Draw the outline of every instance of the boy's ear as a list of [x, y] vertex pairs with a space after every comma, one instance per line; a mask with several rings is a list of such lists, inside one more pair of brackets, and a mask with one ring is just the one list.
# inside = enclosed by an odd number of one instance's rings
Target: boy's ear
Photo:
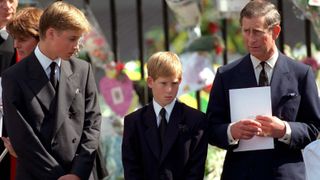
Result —
[[148, 76], [147, 79], [147, 83], [149, 88], [152, 88], [153, 85], [153, 81], [154, 82], [152, 77]]
[[46, 32], [46, 34], [45, 32], [46, 38], [51, 39], [49, 40], [53, 39], [54, 35], [55, 37], [55, 30], [53, 28], [49, 27]]

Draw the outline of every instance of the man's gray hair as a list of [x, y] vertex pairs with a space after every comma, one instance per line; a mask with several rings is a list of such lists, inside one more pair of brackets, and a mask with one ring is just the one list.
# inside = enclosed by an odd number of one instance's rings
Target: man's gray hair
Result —
[[269, 2], [260, 0], [252, 0], [254, 1], [250, 1], [242, 10], [240, 14], [240, 23], [242, 26], [242, 20], [244, 17], [247, 18], [265, 17], [265, 27], [267, 28], [271, 27], [275, 25], [279, 25], [281, 20], [280, 14], [279, 13], [275, 5]]

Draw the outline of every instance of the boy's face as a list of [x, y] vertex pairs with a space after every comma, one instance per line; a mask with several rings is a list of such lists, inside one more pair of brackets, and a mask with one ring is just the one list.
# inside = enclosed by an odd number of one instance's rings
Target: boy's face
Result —
[[14, 47], [16, 48], [18, 55], [19, 58], [22, 59], [31, 54], [32, 52], [35, 48], [38, 42], [39, 41], [35, 38], [31, 36], [26, 37], [20, 36], [22, 37], [14, 37]]
[[155, 80], [151, 77], [149, 76], [147, 79], [148, 86], [152, 89], [153, 96], [156, 102], [163, 107], [171, 103], [176, 97], [179, 87], [179, 85], [181, 81], [182, 80], [178, 78], [173, 76], [174, 77], [168, 76], [170, 77], [159, 77]]
[[79, 40], [83, 33], [81, 32], [83, 31], [66, 30], [60, 31], [53, 29], [52, 28], [52, 33], [49, 33], [49, 37], [51, 37], [47, 40], [51, 41], [52, 48], [54, 48], [54, 53], [53, 51], [55, 57], [53, 57], [54, 59], [58, 57], [62, 58], [64, 60], [69, 60], [71, 56], [75, 54], [78, 50], [79, 46]]

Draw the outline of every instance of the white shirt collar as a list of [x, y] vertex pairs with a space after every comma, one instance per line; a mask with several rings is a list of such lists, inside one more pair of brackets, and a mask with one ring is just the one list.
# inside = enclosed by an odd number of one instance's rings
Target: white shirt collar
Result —
[[[279, 53], [277, 49], [274, 54], [266, 61], [265, 61], [272, 70], [276, 64], [277, 60], [279, 56]], [[255, 70], [258, 67], [261, 61], [262, 60], [260, 60], [252, 55], [250, 53], [250, 58], [254, 68]]]
[[4, 40], [8, 39], [9, 34], [8, 33], [6, 29], [6, 27], [4, 27], [0, 29], [0, 35]]
[[166, 112], [166, 119], [169, 123], [169, 119], [175, 104], [176, 100], [176, 99], [174, 100], [169, 104], [164, 107], [160, 106], [155, 100], [153, 97], [153, 105], [154, 109], [157, 119], [157, 125], [161, 124], [160, 123], [160, 112], [162, 108], [165, 108]]
[[57, 63], [58, 67], [62, 66], [61, 65], [61, 58], [56, 58], [58, 59], [53, 60], [49, 58], [41, 52], [38, 45], [37, 45], [34, 52], [35, 54], [35, 55], [39, 61], [44, 70], [48, 69], [50, 65], [53, 61]]
[[[274, 54], [266, 61], [265, 61], [271, 69], [273, 69], [279, 56], [279, 53], [277, 49]], [[250, 56], [254, 69], [256, 69], [262, 61], [257, 58], [254, 56], [250, 54]]]

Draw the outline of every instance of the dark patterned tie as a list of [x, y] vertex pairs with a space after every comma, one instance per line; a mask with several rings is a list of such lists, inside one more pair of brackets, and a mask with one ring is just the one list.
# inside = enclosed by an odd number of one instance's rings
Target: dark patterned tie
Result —
[[166, 115], [166, 111], [163, 107], [160, 112], [160, 120], [159, 131], [161, 143], [162, 146], [164, 144], [164, 140], [167, 126], [167, 121], [165, 115]]
[[260, 64], [262, 68], [261, 72], [260, 70], [259, 81], [259, 86], [268, 86], [269, 82], [268, 83], [268, 78], [267, 74], [265, 70], [265, 62], [261, 62]]
[[57, 64], [54, 62], [53, 61], [50, 65], [50, 71], [51, 69], [50, 74], [50, 81], [54, 88], [56, 89], [57, 85], [57, 78], [55, 76], [55, 68]]

